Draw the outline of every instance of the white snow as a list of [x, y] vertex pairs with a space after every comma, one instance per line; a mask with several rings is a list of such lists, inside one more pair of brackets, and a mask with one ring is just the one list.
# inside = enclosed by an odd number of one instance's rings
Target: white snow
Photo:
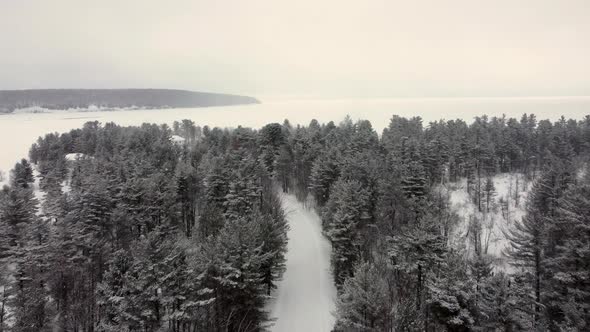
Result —
[[186, 139], [178, 135], [172, 135], [170, 138], [170, 139], [173, 143], [180, 144], [184, 143], [185, 140]]
[[38, 170], [36, 165], [33, 165], [33, 177], [34, 175], [33, 192], [35, 197], [38, 201], [39, 202], [38, 209], [38, 215], [42, 215], [42, 206], [45, 199], [46, 194], [42, 189], [41, 191], [40, 184], [41, 176]]
[[89, 105], [86, 107], [74, 107], [66, 109], [50, 109], [40, 106], [33, 106], [18, 108], [14, 110], [11, 114], [16, 114], [39, 113], [62, 113], [69, 112], [73, 113], [78, 112], [99, 112], [120, 111], [125, 110], [123, 111], [141, 110], [144, 108], [136, 106], [124, 107], [109, 107], [93, 105]]
[[48, 113], [52, 112], [52, 110], [38, 106], [32, 106], [28, 107], [20, 108], [14, 110], [13, 113], [14, 114], [27, 113]]
[[526, 198], [532, 186], [532, 181], [526, 181], [523, 174], [500, 174], [492, 177], [496, 192], [490, 213], [486, 214], [478, 211], [477, 207], [473, 202], [467, 192], [466, 178], [454, 183], [447, 184], [445, 190], [448, 190], [450, 196], [451, 208], [459, 217], [459, 223], [453, 231], [450, 240], [452, 245], [457, 248], [466, 248], [468, 253], [473, 253], [473, 248], [468, 237], [468, 233], [470, 220], [476, 218], [482, 222], [482, 244], [486, 252], [494, 258], [495, 267], [507, 272], [513, 271], [503, 253], [510, 243], [506, 238], [505, 233], [516, 220], [520, 220], [525, 214]]
[[268, 307], [271, 317], [277, 319], [271, 331], [281, 332], [298, 331], [310, 331], [316, 332], [331, 331], [335, 322], [335, 318], [332, 313], [335, 309], [335, 301], [337, 294], [334, 284], [330, 266], [331, 245], [322, 233], [320, 218], [314, 210], [308, 209], [292, 195], [282, 195], [282, 202], [290, 228], [288, 233], [289, 239], [285, 274], [279, 284], [278, 289], [275, 293], [276, 298], [269, 300]]
[[[71, 190], [71, 183], [73, 168], [71, 163], [67, 168], [67, 173], [68, 171], [66, 178], [61, 184], [61, 188], [63, 193], [69, 193]], [[70, 153], [65, 155], [65, 159], [69, 162], [73, 162], [88, 158], [92, 159], [94, 157], [81, 153]]]
[[84, 158], [85, 156], [85, 154], [81, 153], [70, 153], [65, 155], [65, 159], [68, 161], [76, 161]]

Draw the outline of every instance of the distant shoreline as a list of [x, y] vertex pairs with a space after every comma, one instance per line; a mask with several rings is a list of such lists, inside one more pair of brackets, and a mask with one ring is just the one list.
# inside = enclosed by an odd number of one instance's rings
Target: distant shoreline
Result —
[[253, 97], [238, 95], [166, 89], [37, 89], [35, 90], [0, 90], [0, 114], [25, 113], [51, 113], [57, 111], [87, 112], [98, 111], [143, 110], [156, 109], [195, 108], [203, 107], [260, 104], [259, 100]]
[[[243, 104], [219, 105], [202, 106], [188, 107], [132, 107], [110, 108], [101, 108], [97, 107], [85, 108], [52, 109], [34, 107], [30, 108], [22, 108], [16, 109], [12, 112], [0, 112], [0, 117], [9, 115], [28, 114], [41, 114], [74, 113], [90, 113], [105, 112], [140, 111], [159, 110], [163, 111], [170, 110], [204, 108], [225, 107], [240, 106], [257, 105], [262, 103], [261, 102], [257, 103]], [[92, 119], [92, 116], [88, 117]]]

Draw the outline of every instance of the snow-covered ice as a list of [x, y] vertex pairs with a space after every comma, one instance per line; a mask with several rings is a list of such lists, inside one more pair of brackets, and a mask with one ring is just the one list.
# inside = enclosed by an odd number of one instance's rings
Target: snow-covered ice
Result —
[[275, 324], [271, 327], [271, 331], [282, 332], [294, 331], [301, 332], [316, 332], [331, 331], [335, 322], [333, 314], [337, 293], [333, 281], [330, 265], [331, 245], [322, 233], [320, 218], [314, 210], [308, 209], [292, 195], [282, 195], [282, 202], [290, 228], [288, 233], [289, 239], [286, 257], [286, 271], [274, 294], [275, 298], [270, 300], [268, 306], [271, 317], [276, 318]]

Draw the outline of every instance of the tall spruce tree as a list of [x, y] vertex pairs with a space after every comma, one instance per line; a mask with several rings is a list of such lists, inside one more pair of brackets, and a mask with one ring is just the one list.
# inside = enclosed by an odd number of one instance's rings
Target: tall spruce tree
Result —
[[527, 213], [523, 219], [514, 223], [513, 228], [508, 231], [507, 237], [510, 241], [510, 246], [506, 252], [511, 259], [514, 266], [522, 268], [530, 280], [534, 295], [533, 300], [534, 313], [533, 320], [535, 328], [542, 328], [547, 322], [543, 321], [544, 316], [542, 312], [545, 302], [546, 283], [544, 279], [546, 275], [546, 256], [548, 251], [552, 251], [555, 245], [554, 233], [550, 232], [557, 205], [557, 201], [569, 182], [569, 175], [566, 168], [559, 168], [554, 165], [538, 179], [529, 195], [526, 209]]
[[332, 260], [335, 280], [337, 285], [341, 285], [349, 277], [353, 275], [354, 267], [360, 255], [360, 242], [359, 235], [362, 228], [366, 226], [366, 222], [369, 218], [370, 196], [368, 192], [358, 181], [350, 180], [339, 180], [334, 184], [329, 200], [323, 210], [322, 214], [322, 218], [325, 225], [325, 231], [333, 246], [333, 251]]
[[385, 280], [379, 273], [378, 269], [370, 263], [364, 262], [360, 262], [355, 268], [353, 276], [347, 279], [342, 286], [342, 290], [338, 297], [336, 313], [337, 321], [335, 331], [345, 331], [349, 330], [358, 331], [388, 331], [391, 327], [391, 315], [393, 314], [389, 309], [389, 300], [387, 296], [387, 285]]
[[590, 185], [589, 178], [585, 177], [580, 184], [572, 186], [557, 202], [557, 208], [551, 224], [553, 234], [560, 234], [555, 240], [555, 250], [549, 253], [545, 264], [549, 280], [547, 282], [549, 289], [547, 296], [553, 327], [565, 330], [577, 330], [582, 331], [590, 328]]

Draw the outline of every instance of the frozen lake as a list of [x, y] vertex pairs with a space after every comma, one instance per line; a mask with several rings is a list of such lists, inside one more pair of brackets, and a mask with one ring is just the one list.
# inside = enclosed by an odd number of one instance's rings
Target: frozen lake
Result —
[[320, 99], [274, 100], [263, 100], [263, 104], [253, 105], [184, 109], [84, 112], [27, 113], [0, 115], [0, 170], [7, 174], [17, 160], [27, 156], [29, 147], [38, 137], [50, 132], [64, 132], [81, 126], [88, 121], [113, 122], [123, 125], [137, 125], [144, 122], [172, 124], [175, 120], [190, 119], [199, 125], [226, 127], [235, 127], [239, 125], [257, 128], [272, 122], [281, 122], [288, 118], [292, 124], [307, 124], [314, 118], [321, 122], [333, 121], [338, 122], [348, 115], [355, 119], [368, 119], [379, 133], [387, 126], [393, 114], [409, 117], [414, 116], [421, 116], [426, 124], [432, 120], [461, 118], [469, 122], [477, 115], [499, 116], [504, 115], [520, 118], [523, 113], [535, 113], [538, 119], [556, 119], [563, 115], [569, 118], [581, 119], [590, 113], [590, 97], [548, 97], [546, 98], [433, 98], [421, 99], [417, 98], [393, 99], [350, 99], [324, 100]]

